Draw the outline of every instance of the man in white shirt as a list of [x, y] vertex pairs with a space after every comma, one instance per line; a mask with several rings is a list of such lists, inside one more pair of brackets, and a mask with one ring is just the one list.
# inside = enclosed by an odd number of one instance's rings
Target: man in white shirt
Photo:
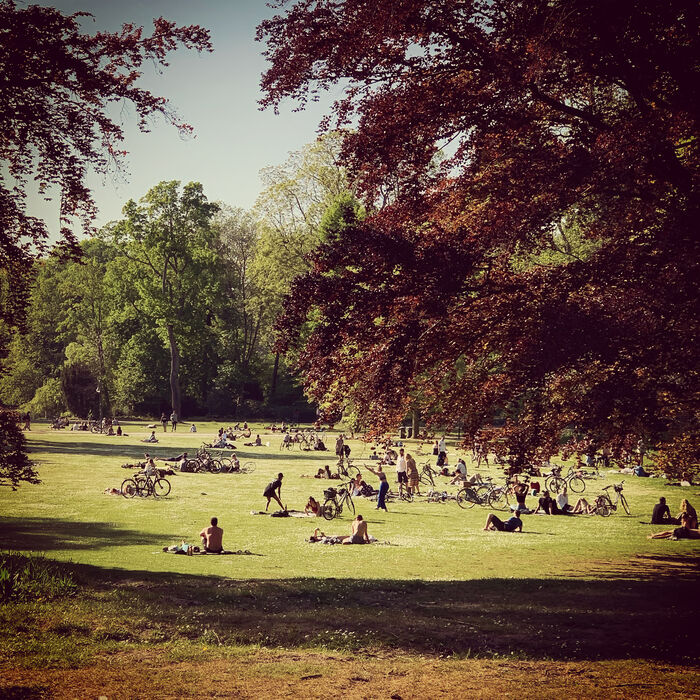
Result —
[[407, 465], [404, 449], [400, 448], [396, 466], [397, 478], [399, 486], [399, 492], [402, 493], [404, 485], [408, 486]]

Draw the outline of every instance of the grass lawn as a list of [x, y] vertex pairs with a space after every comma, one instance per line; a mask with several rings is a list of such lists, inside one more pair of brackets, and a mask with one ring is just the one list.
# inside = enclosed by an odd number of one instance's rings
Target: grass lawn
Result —
[[[347, 534], [352, 515], [333, 521], [251, 515], [265, 506], [262, 489], [281, 470], [285, 475], [281, 498], [289, 507], [301, 510], [310, 494], [320, 498], [329, 481], [301, 477], [335, 461], [333, 453], [280, 452], [280, 435], [262, 434], [269, 446], [236, 450], [241, 462], [255, 460], [254, 474], [175, 474], [169, 498], [130, 500], [103, 493], [131, 474], [119, 465], [142, 458], [144, 450], [161, 457], [191, 451], [214, 436], [217, 424], [198, 423], [199, 433], [158, 431], [158, 446], [140, 443], [150, 431], [144, 423], [126, 425], [127, 438], [52, 430], [36, 423], [28, 435], [43, 483], [0, 492], [0, 548], [42, 554], [61, 563], [80, 582], [80, 595], [55, 600], [14, 603], [0, 607], [0, 695], [7, 697], [126, 697], [235, 695], [249, 697], [340, 692], [349, 697], [410, 697], [511, 694], [519, 687], [538, 697], [561, 691], [579, 697], [692, 694], [697, 682], [699, 541], [649, 541], [646, 535], [661, 528], [648, 525], [653, 504], [664, 494], [674, 513], [682, 497], [698, 506], [697, 488], [668, 487], [663, 480], [613, 476], [587, 482], [586, 497], [623, 478], [632, 515], [556, 517], [524, 515], [524, 533], [483, 532], [486, 509], [461, 510], [456, 503], [389, 502], [389, 513], [375, 511], [373, 501], [356, 498], [356, 505], [381, 543], [363, 548], [306, 543], [316, 525], [333, 534]], [[184, 540], [198, 544], [197, 533], [217, 515], [227, 549], [251, 551], [255, 556], [178, 556], [162, 553], [162, 547]], [[363, 453], [362, 443], [352, 441], [353, 458]], [[455, 492], [442, 478], [440, 488]]]

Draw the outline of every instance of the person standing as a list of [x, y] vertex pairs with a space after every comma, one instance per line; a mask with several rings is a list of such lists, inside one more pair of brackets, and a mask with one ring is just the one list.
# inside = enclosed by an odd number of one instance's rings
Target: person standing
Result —
[[171, 414], [170, 419], [172, 426], [172, 431], [175, 432], [177, 427], [178, 419], [177, 415], [175, 411], [174, 410]]
[[343, 434], [340, 434], [336, 440], [335, 451], [336, 456], [341, 460], [344, 456], [344, 441]]
[[161, 416], [160, 421], [163, 427], [163, 431], [167, 433], [167, 428], [168, 420], [167, 415], [163, 411]]
[[379, 488], [377, 498], [377, 504], [376, 509], [381, 509], [388, 511], [386, 504], [386, 495], [389, 489], [388, 481], [385, 473], [379, 464], [376, 470], [369, 466], [366, 466], [368, 470], [377, 476], [380, 480]]
[[269, 483], [263, 492], [263, 496], [267, 498], [266, 511], [268, 510], [270, 502], [274, 497], [281, 509], [286, 511], [286, 506], [283, 505], [280, 499], [283, 473], [279, 473], [276, 480]]
[[404, 485], [408, 491], [407, 461], [404, 452], [404, 448], [400, 448], [396, 466], [397, 479], [399, 486], [399, 493], [402, 493]]
[[415, 461], [411, 454], [406, 454], [406, 465], [408, 480], [408, 486], [409, 494], [412, 495], [416, 494], [420, 495], [420, 487], [419, 474], [416, 462]]

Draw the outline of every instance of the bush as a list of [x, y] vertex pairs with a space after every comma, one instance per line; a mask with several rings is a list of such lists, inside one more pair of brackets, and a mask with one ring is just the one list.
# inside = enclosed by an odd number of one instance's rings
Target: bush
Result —
[[16, 412], [0, 410], [0, 486], [8, 482], [15, 491], [18, 484], [23, 481], [34, 484], [39, 483], [38, 476], [27, 454], [25, 437], [18, 424], [20, 418]]
[[71, 575], [63, 570], [59, 564], [48, 561], [42, 556], [29, 556], [18, 553], [8, 552], [0, 552], [0, 603], [7, 603], [13, 601], [33, 600], [53, 598], [72, 594], [78, 589]]

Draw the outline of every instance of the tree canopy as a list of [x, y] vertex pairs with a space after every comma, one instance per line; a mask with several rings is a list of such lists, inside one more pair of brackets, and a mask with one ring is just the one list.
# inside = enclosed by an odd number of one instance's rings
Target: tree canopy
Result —
[[123, 128], [111, 117], [113, 103], [122, 102], [134, 106], [140, 130], [147, 132], [150, 118], [161, 115], [184, 134], [193, 129], [178, 118], [168, 101], [138, 86], [144, 62], [166, 67], [168, 54], [180, 45], [200, 51], [211, 50], [208, 32], [198, 26], [180, 27], [162, 18], [156, 19], [150, 36], [139, 26], [124, 24], [120, 32], [85, 33], [80, 22], [90, 14], [82, 12], [66, 15], [53, 8], [34, 5], [19, 8], [13, 0], [0, 1], [0, 159], [8, 170], [0, 175], [0, 317], [12, 325], [22, 319], [30, 282], [31, 260], [36, 253], [44, 251], [48, 232], [45, 222], [26, 213], [27, 186], [31, 179], [41, 195], [59, 197], [61, 234], [65, 247], [75, 254], [79, 253], [71, 224], [76, 217], [85, 232], [91, 232], [96, 207], [85, 179], [90, 168], [102, 173], [119, 168], [125, 155]]
[[263, 106], [274, 107], [289, 97], [303, 105], [337, 84], [345, 93], [334, 106], [334, 127], [347, 129], [341, 155], [371, 214], [362, 223], [343, 230], [314, 253], [312, 270], [295, 283], [280, 325], [282, 347], [298, 345], [299, 329], [313, 316], [315, 330], [301, 343], [300, 364], [309, 394], [332, 411], [350, 400], [376, 430], [392, 429], [413, 405], [442, 425], [460, 421], [471, 437], [487, 426], [499, 426], [480, 436], [511, 455], [546, 457], [558, 451], [563, 434], [581, 449], [592, 443], [620, 447], [641, 437], [667, 451], [698, 429], [697, 243], [698, 195], [697, 5], [681, 0], [640, 0], [604, 4], [584, 0], [398, 0], [304, 0], [259, 25], [258, 38], [266, 43], [270, 67], [262, 78]]

